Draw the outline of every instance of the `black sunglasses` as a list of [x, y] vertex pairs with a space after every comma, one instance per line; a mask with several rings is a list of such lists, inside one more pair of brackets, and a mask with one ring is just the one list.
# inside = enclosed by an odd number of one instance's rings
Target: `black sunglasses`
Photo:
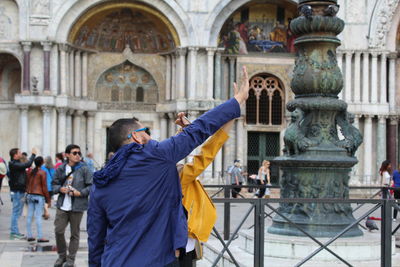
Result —
[[75, 156], [77, 155], [82, 156], [81, 152], [79, 151], [75, 151], [70, 153]]

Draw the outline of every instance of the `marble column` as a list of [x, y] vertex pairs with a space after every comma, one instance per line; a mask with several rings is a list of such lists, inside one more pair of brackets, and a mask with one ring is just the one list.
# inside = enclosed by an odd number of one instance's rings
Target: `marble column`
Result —
[[168, 113], [169, 120], [169, 124], [168, 128], [169, 136], [167, 136], [167, 138], [175, 135], [177, 130], [176, 123], [175, 125], [175, 120], [176, 118], [175, 113]]
[[160, 141], [161, 141], [167, 138], [168, 132], [167, 134], [168, 128], [167, 123], [167, 119], [164, 113], [160, 113], [159, 115], [160, 127]]
[[68, 59], [67, 58], [67, 53], [68, 49], [67, 45], [63, 44], [61, 44], [59, 45], [60, 53], [60, 91], [61, 95], [67, 95], [68, 82], [67, 79], [67, 73], [68, 69], [67, 64]]
[[364, 173], [365, 181], [367, 185], [371, 184], [372, 168], [372, 116], [370, 115], [365, 115], [364, 130]]
[[222, 147], [218, 152], [214, 160], [213, 165], [213, 175], [214, 179], [216, 179], [217, 184], [223, 184], [223, 181], [218, 179], [221, 177], [222, 177], [222, 149], [223, 151]]
[[364, 103], [368, 103], [370, 102], [369, 97], [370, 99], [369, 88], [369, 52], [363, 52], [363, 72], [362, 91], [362, 102]]
[[76, 110], [74, 114], [73, 121], [73, 143], [81, 146], [81, 138], [80, 140], [81, 134], [81, 124], [83, 111], [81, 110]]
[[[338, 67], [339, 67], [343, 75], [344, 78], [345, 73], [343, 73], [343, 55], [342, 51], [337, 51], [337, 53], [336, 54]], [[338, 95], [338, 98], [341, 99], [343, 99], [343, 91], [342, 89]]]
[[58, 45], [53, 43], [53, 44], [50, 57], [50, 89], [53, 95], [58, 95], [59, 93], [59, 56]]
[[66, 124], [66, 145], [72, 144], [73, 129], [72, 122], [72, 116], [74, 113], [74, 109], [73, 111], [72, 109], [67, 111]]
[[214, 55], [217, 49], [217, 48], [212, 47], [208, 47], [207, 49], [206, 47], [207, 53], [207, 84], [206, 95], [205, 99], [209, 100], [213, 99], [214, 95]]
[[[361, 158], [361, 146], [364, 144], [362, 144], [356, 152], [356, 154], [355, 155], [359, 162], [353, 167], [353, 172], [356, 177], [354, 178], [356, 179], [354, 184], [357, 185], [361, 185], [363, 181], [362, 180], [362, 173], [363, 175], [362, 165], [360, 164]], [[358, 129], [360, 129], [360, 126], [359, 121], [362, 115], [356, 114], [354, 116], [354, 121], [353, 126], [357, 128]]]
[[41, 42], [41, 43], [43, 47], [43, 80], [44, 82], [43, 93], [48, 95], [51, 94], [50, 89], [50, 54], [52, 46], [52, 43], [50, 42]]
[[88, 111], [90, 112], [87, 112], [87, 142], [86, 140], [87, 147], [87, 152], [89, 152], [93, 153], [94, 151], [94, 141], [95, 123], [95, 115], [96, 113], [92, 111]]
[[51, 123], [51, 116], [52, 108], [49, 106], [42, 106], [41, 109], [42, 109], [43, 119], [42, 139], [42, 153], [43, 157], [50, 156], [50, 150], [51, 132], [51, 128], [52, 130]]
[[235, 81], [235, 69], [236, 57], [232, 56], [230, 57], [229, 58], [229, 84], [227, 85], [228, 93], [228, 98], [232, 98], [234, 94], [233, 89], [233, 84]]
[[32, 43], [30, 42], [21, 42], [23, 49], [23, 80], [22, 85], [23, 83], [22, 89], [22, 93], [25, 94], [30, 94], [30, 56]]
[[75, 68], [74, 59], [74, 51], [71, 49], [69, 53], [69, 70], [68, 74], [69, 82], [69, 94], [70, 96], [74, 96], [75, 91], [74, 88], [75, 79], [74, 66]]
[[197, 47], [188, 47], [187, 69], [187, 79], [188, 77], [187, 85], [187, 89], [186, 91], [188, 100], [189, 99], [201, 99], [203, 98], [202, 93], [201, 91], [197, 90], [196, 84], [197, 70], [197, 53], [199, 48]]
[[82, 87], [81, 88], [82, 78], [81, 57], [81, 53], [80, 51], [76, 51], [75, 54], [75, 66], [74, 85], [74, 96], [79, 98], [81, 97], [81, 93]]
[[214, 99], [221, 99], [221, 73], [221, 53], [224, 51], [219, 48], [217, 48], [215, 55], [215, 62], [214, 87]]
[[[387, 135], [386, 130], [386, 124], [387, 116], [380, 115], [378, 116], [377, 137], [377, 155], [376, 153], [377, 158], [376, 162], [377, 170], [379, 170], [380, 166], [383, 161], [387, 159], [387, 153], [386, 149], [387, 145], [386, 139]], [[375, 181], [378, 182], [380, 181]]]
[[87, 143], [88, 137], [88, 132], [87, 125], [88, 127], [87, 118], [85, 112], [82, 112], [81, 119], [81, 125], [79, 137], [79, 143], [81, 147], [83, 155], [86, 155], [88, 151], [88, 147]]
[[377, 59], [378, 55], [377, 52], [372, 52], [371, 55], [372, 55], [371, 64], [371, 103], [377, 103], [378, 101], [378, 63]]
[[[88, 96], [88, 59], [88, 54], [87, 52], [83, 52], [82, 55], [82, 77], [81, 75], [82, 83], [82, 96], [83, 98], [87, 98]], [[91, 152], [93, 152], [92, 150]]]
[[396, 65], [397, 53], [390, 53], [389, 56], [389, 102], [390, 112], [395, 112], [396, 106]]
[[57, 134], [58, 132], [57, 139], [57, 151], [60, 152], [65, 150], [66, 145], [67, 125], [67, 116], [66, 118], [67, 109], [63, 107], [57, 109], [58, 113], [58, 129]]
[[177, 59], [176, 84], [176, 98], [179, 99], [184, 99], [186, 96], [185, 91], [185, 87], [186, 67], [185, 69], [186, 63], [185, 65], [186, 54], [187, 50], [184, 48], [177, 48], [176, 51], [177, 55]]
[[243, 148], [245, 144], [244, 143], [244, 119], [243, 117], [239, 117], [236, 121], [236, 158], [241, 160], [242, 164], [246, 164], [243, 161], [244, 157], [243, 156]]
[[386, 52], [382, 52], [381, 57], [381, 65], [380, 70], [381, 68], [380, 75], [380, 103], [384, 104], [387, 103], [387, 54]]
[[176, 72], [176, 56], [175, 54], [171, 54], [170, 56], [171, 60], [171, 78], [170, 99], [172, 100], [176, 99], [176, 80], [177, 76]]
[[21, 151], [26, 152], [28, 151], [28, 145], [29, 139], [28, 135], [29, 131], [29, 124], [28, 114], [29, 106], [25, 105], [21, 106], [19, 106], [20, 112], [20, 134], [19, 132], [20, 140], [20, 147]]
[[171, 57], [170, 55], [166, 55], [165, 57], [166, 61], [166, 70], [165, 87], [165, 100], [171, 100], [171, 70], [172, 72], [171, 63]]
[[387, 159], [389, 159], [392, 165], [392, 167], [394, 167], [398, 165], [397, 156], [397, 148], [398, 128], [398, 119], [400, 119], [396, 116], [390, 116], [390, 121], [388, 131], [389, 131], [388, 136], [388, 141], [387, 150], [388, 148], [387, 155]]
[[360, 103], [361, 101], [361, 53], [358, 51], [355, 52], [354, 61], [354, 102], [356, 103]]
[[345, 71], [346, 72], [345, 77], [345, 101], [348, 103], [352, 102], [351, 97], [353, 88], [352, 85], [352, 78], [353, 80], [352, 73], [352, 59], [353, 51], [346, 51], [345, 56], [345, 62], [346, 66]]

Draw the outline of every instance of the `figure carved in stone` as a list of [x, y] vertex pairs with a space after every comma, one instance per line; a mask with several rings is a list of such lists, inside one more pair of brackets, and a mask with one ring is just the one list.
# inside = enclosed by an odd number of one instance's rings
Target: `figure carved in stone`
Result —
[[49, 0], [34, 0], [30, 3], [32, 3], [32, 14], [39, 15], [48, 15], [50, 11], [49, 6]]
[[3, 13], [5, 13], [5, 9], [4, 7], [0, 7], [0, 39], [6, 39], [10, 37], [12, 26], [11, 28], [12, 23], [11, 19], [7, 16]]
[[336, 122], [339, 127], [340, 125], [342, 135], [344, 136], [344, 140], [338, 140], [336, 143], [337, 146], [341, 147], [346, 149], [349, 156], [354, 156], [354, 155], [358, 148], [361, 144], [363, 140], [363, 138], [360, 132], [357, 128], [352, 125], [354, 122], [354, 114], [348, 113], [350, 112], [343, 111], [338, 114], [336, 118]]
[[314, 144], [310, 139], [305, 136], [306, 130], [306, 126], [304, 122], [304, 113], [301, 109], [297, 108], [291, 113], [291, 122], [285, 132], [284, 136], [284, 140], [285, 146], [283, 152], [287, 155], [296, 155], [306, 150], [310, 146]]
[[34, 95], [38, 95], [39, 93], [37, 86], [38, 85], [38, 81], [36, 77], [34, 75], [31, 80], [32, 84], [32, 94]]

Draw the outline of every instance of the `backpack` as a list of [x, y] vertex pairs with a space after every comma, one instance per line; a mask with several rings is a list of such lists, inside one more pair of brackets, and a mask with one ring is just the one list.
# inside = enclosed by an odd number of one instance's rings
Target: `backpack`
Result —
[[[4, 178], [7, 174], [8, 177], [9, 171], [7, 167], [7, 165], [3, 158], [0, 157], [0, 179]], [[5, 174], [2, 174], [3, 173]]]

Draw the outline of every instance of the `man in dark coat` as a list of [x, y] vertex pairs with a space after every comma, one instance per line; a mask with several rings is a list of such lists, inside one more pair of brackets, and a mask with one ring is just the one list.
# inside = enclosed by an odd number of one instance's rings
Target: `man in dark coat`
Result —
[[17, 148], [12, 148], [9, 153], [11, 160], [9, 163], [9, 182], [12, 205], [11, 227], [10, 232], [10, 239], [21, 239], [25, 238], [23, 234], [20, 233], [18, 226], [18, 220], [22, 213], [23, 207], [23, 199], [25, 194], [27, 174], [25, 170], [31, 166], [36, 156], [37, 152], [35, 148], [32, 149], [32, 154], [26, 163], [21, 161], [22, 155], [21, 151]]
[[110, 143], [116, 151], [115, 155], [106, 165], [104, 169], [95, 173], [93, 178], [94, 184], [91, 190], [87, 224], [89, 249], [89, 266], [100, 266], [105, 267], [116, 266], [125, 267], [167, 266], [176, 262], [177, 249], [185, 248], [187, 241], [187, 222], [182, 204], [182, 197], [179, 177], [177, 172], [176, 163], [184, 158], [227, 122], [240, 116], [240, 105], [247, 101], [249, 88], [247, 73], [244, 68], [243, 81], [240, 91], [235, 87], [235, 97], [207, 112], [196, 120], [179, 134], [161, 142], [152, 140], [141, 123], [134, 119], [119, 119], [109, 129]]

